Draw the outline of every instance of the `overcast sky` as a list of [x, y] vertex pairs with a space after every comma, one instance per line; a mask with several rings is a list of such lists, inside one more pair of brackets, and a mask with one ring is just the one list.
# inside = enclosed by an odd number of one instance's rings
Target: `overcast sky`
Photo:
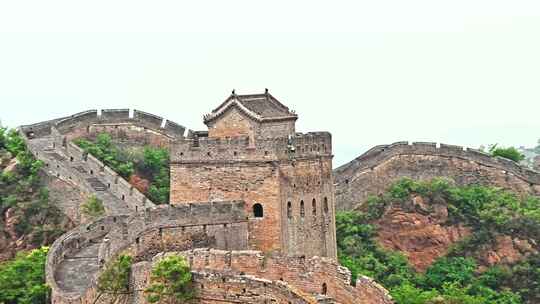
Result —
[[166, 117], [193, 129], [203, 129], [202, 116], [224, 100], [234, 87], [238, 93], [260, 93], [267, 87], [272, 94], [299, 114], [298, 131], [329, 131], [333, 133], [335, 165], [343, 164], [375, 145], [403, 141], [431, 141], [475, 147], [491, 144], [534, 146], [540, 135], [540, 1], [453, 0], [399, 1], [190, 1], [183, 5], [178, 1], [70, 1], [20, 1], [0, 2], [0, 119], [4, 125], [15, 126], [54, 118], [89, 109], [114, 108], [136, 108]]

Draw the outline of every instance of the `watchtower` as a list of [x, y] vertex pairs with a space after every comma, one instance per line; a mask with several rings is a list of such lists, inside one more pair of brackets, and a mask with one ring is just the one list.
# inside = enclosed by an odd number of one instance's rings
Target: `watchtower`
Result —
[[277, 252], [289, 255], [322, 256], [336, 258], [336, 251], [332, 165], [332, 146], [330, 132], [295, 133], [297, 115], [266, 91], [264, 94], [240, 95], [233, 93], [211, 113], [204, 116], [204, 122], [208, 127], [208, 131], [192, 132], [187, 138], [179, 139], [171, 145], [171, 204], [243, 200], [249, 215], [249, 248], [270, 252]]

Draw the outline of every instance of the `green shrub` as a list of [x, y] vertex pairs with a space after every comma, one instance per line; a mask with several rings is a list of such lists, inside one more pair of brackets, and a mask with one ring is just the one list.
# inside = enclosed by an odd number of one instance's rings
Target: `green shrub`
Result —
[[81, 205], [81, 212], [86, 215], [92, 217], [97, 217], [101, 216], [105, 213], [105, 209], [103, 205], [103, 202], [93, 195], [91, 196], [90, 196], [86, 202]]
[[489, 153], [493, 156], [497, 156], [512, 160], [516, 162], [519, 162], [525, 159], [525, 155], [524, 155], [515, 148], [513, 147], [503, 148], [497, 147], [497, 144], [490, 146]]
[[131, 175], [136, 174], [145, 178], [151, 182], [146, 193], [149, 199], [158, 204], [165, 204], [169, 202], [170, 173], [169, 172], [169, 153], [166, 149], [147, 146], [143, 149], [142, 153], [122, 151], [114, 146], [111, 135], [106, 133], [99, 134], [94, 142], [84, 139], [78, 139], [73, 141], [86, 152], [92, 155], [117, 172], [117, 173], [128, 180]]
[[150, 285], [145, 291], [147, 295], [147, 299], [150, 303], [154, 303], [162, 301], [170, 303], [188, 301], [194, 298], [195, 294], [189, 265], [184, 257], [177, 255], [171, 255], [160, 260], [152, 269]]
[[107, 263], [103, 271], [100, 275], [98, 279], [98, 292], [103, 293], [111, 294], [117, 296], [129, 292], [129, 282], [131, 267], [133, 260], [131, 256], [127, 255], [119, 255], [117, 258]]

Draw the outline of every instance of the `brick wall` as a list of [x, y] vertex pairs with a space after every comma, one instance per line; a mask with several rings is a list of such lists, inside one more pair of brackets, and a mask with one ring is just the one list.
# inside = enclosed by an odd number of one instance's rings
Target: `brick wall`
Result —
[[[257, 139], [253, 144], [245, 137], [222, 139], [216, 138], [186, 139], [175, 142], [171, 149], [171, 204], [227, 200], [242, 200], [246, 202], [246, 211], [249, 215], [250, 248], [267, 252], [278, 251], [292, 255], [315, 255], [336, 257], [335, 239], [334, 206], [331, 154], [331, 135], [325, 132], [297, 134], [291, 138], [277, 138]], [[255, 218], [254, 207], [257, 203], [263, 207], [263, 218]], [[304, 218], [300, 214], [300, 203], [303, 199], [305, 207]], [[313, 216], [313, 199], [318, 212]], [[291, 202], [291, 211], [289, 216], [288, 202]]]
[[[367, 278], [361, 276], [353, 287], [350, 283], [350, 272], [337, 264], [334, 260], [315, 257], [310, 259], [278, 256], [271, 256], [255, 251], [226, 251], [210, 249], [197, 249], [178, 253], [186, 257], [190, 264], [199, 296], [204, 299], [222, 299], [228, 304], [235, 300], [241, 303], [266, 303], [264, 299], [274, 299], [279, 303], [317, 303], [317, 299], [330, 299], [327, 303], [334, 303], [350, 304], [355, 303], [378, 304], [389, 304], [393, 302], [385, 289]], [[144, 262], [134, 265], [132, 273], [133, 285], [135, 290], [142, 290], [147, 286], [152, 263]], [[136, 293], [136, 303], [145, 303], [143, 293]], [[154, 264], [165, 256], [176, 253], [164, 253], [157, 256], [152, 260]], [[204, 301], [200, 303], [215, 303]]]

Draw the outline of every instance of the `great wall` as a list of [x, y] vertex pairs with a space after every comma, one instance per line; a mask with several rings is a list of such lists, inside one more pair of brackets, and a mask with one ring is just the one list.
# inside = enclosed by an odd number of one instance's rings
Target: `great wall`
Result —
[[[157, 206], [110, 168], [75, 145], [72, 140], [83, 136], [92, 137], [101, 132], [107, 132], [127, 142], [165, 147], [171, 149], [173, 164], [186, 164], [196, 158], [195, 153], [202, 155], [203, 161], [211, 155], [221, 156], [207, 161], [218, 163], [261, 159], [272, 166], [278, 156], [291, 161], [289, 146], [294, 142], [298, 152], [289, 170], [310, 167], [299, 160], [323, 157], [331, 152], [331, 139], [328, 133], [310, 133], [290, 140], [284, 139], [260, 140], [255, 145], [249, 137], [228, 139], [224, 141], [201, 138], [178, 124], [141, 111], [124, 109], [110, 110], [87, 111], [64, 118], [20, 127], [30, 151], [45, 164], [45, 173], [78, 188], [82, 192], [95, 195], [104, 202], [106, 216], [91, 222], [86, 222], [57, 239], [50, 248], [46, 265], [47, 283], [52, 287], [52, 303], [106, 303], [106, 296], [98, 300], [97, 278], [104, 265], [121, 252], [128, 252], [135, 257], [131, 278], [131, 303], [147, 303], [143, 292], [153, 262], [166, 252], [178, 252], [188, 258], [192, 267], [199, 303], [261, 303], [270, 301], [280, 303], [392, 303], [391, 299], [385, 289], [369, 278], [361, 277], [355, 282], [351, 282], [350, 273], [335, 262], [335, 237], [332, 232], [327, 236], [330, 248], [322, 251], [331, 254], [328, 258], [293, 254], [293, 244], [303, 242], [301, 234], [309, 231], [297, 226], [304, 225], [304, 214], [313, 214], [310, 218], [323, 236], [333, 223], [333, 197], [322, 198], [317, 186], [328, 176], [319, 176], [320, 172], [313, 172], [314, 176], [291, 176], [291, 187], [313, 192], [318, 202], [289, 205], [284, 214], [289, 223], [289, 241], [284, 246], [291, 254], [254, 250], [260, 243], [252, 231], [265, 228], [260, 219], [253, 218], [252, 208], [242, 200], [210, 199], [211, 203], [192, 202], [163, 206]], [[300, 250], [318, 251], [321, 245], [314, 245]], [[265, 205], [265, 217], [270, 218], [272, 207]], [[327, 191], [331, 191], [331, 179], [327, 179]], [[228, 149], [227, 144], [236, 145], [239, 149]], [[320, 218], [324, 226], [315, 223]]]
[[409, 177], [415, 179], [430, 179], [436, 177], [447, 177], [453, 179], [459, 185], [474, 184], [493, 185], [520, 193], [540, 194], [540, 173], [522, 166], [511, 160], [499, 157], [493, 157], [486, 153], [478, 150], [459, 146], [421, 142], [398, 142], [388, 145], [376, 146], [350, 162], [334, 170], [337, 207], [342, 210], [348, 210], [353, 209], [365, 201], [368, 196], [383, 193], [390, 183], [402, 177]]
[[[404, 176], [422, 179], [438, 176], [451, 177], [459, 183], [490, 183], [521, 192], [540, 194], [540, 174], [505, 159], [495, 158], [476, 150], [442, 144], [402, 142], [375, 147], [351, 162], [331, 172], [332, 145], [330, 133], [324, 132], [296, 133], [293, 125], [297, 117], [270, 95], [266, 94], [239, 96], [234, 94], [204, 119], [210, 132], [189, 130], [174, 122], [142, 111], [123, 109], [93, 110], [37, 124], [20, 127], [30, 151], [45, 164], [46, 173], [102, 200], [107, 215], [92, 222], [84, 222], [55, 241], [49, 252], [46, 265], [46, 280], [52, 289], [52, 302], [64, 304], [107, 303], [107, 296], [99, 297], [97, 278], [106, 263], [121, 253], [129, 253], [135, 260], [131, 270], [129, 303], [147, 303], [144, 293], [153, 264], [172, 252], [185, 256], [191, 266], [199, 303], [361, 303], [388, 304], [393, 302], [387, 291], [370, 278], [361, 276], [353, 283], [350, 272], [336, 262], [334, 209], [353, 209], [371, 194], [381, 193], [391, 181]], [[130, 144], [168, 147], [171, 155], [171, 205], [156, 205], [110, 168], [75, 145], [72, 139], [95, 136], [103, 131]], [[273, 110], [264, 108], [265, 103], [275, 104]], [[264, 216], [256, 212], [264, 205]]]

